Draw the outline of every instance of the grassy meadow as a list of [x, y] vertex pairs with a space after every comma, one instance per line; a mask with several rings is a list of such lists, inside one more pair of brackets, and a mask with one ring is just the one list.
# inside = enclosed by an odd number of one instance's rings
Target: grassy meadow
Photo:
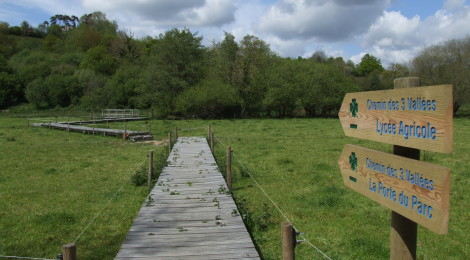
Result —
[[[390, 210], [349, 189], [344, 186], [337, 164], [338, 159], [344, 144], [354, 144], [386, 152], [392, 152], [391, 145], [345, 137], [338, 119], [287, 119], [279, 120], [271, 119], [255, 120], [198, 121], [165, 121], [164, 124], [176, 123], [179, 128], [203, 128], [179, 132], [184, 135], [206, 135], [207, 131], [204, 127], [210, 124], [220, 142], [216, 143], [216, 154], [220, 168], [225, 169], [225, 146], [231, 146], [234, 153], [286, 215], [301, 232], [306, 232], [307, 239], [333, 259], [389, 259]], [[470, 183], [469, 163], [470, 153], [470, 120], [458, 118], [454, 120], [454, 151], [451, 155], [428, 152], [421, 152], [422, 160], [451, 168], [451, 209], [448, 235], [438, 235], [422, 227], [418, 227], [418, 259], [470, 259], [470, 214], [468, 210], [470, 206], [470, 196], [466, 191]], [[248, 223], [264, 259], [281, 259], [280, 223], [285, 221], [248, 175], [234, 159], [232, 163], [234, 170], [233, 191], [239, 207], [249, 210]], [[305, 243], [296, 247], [297, 259], [324, 259], [322, 255]]]
[[[63, 244], [73, 242], [93, 217], [113, 198], [110, 203], [76, 242], [80, 259], [113, 259], [146, 195], [146, 187], [133, 187], [129, 176], [144, 162], [149, 149], [163, 154], [167, 148], [123, 141], [117, 138], [87, 135], [43, 128], [28, 128], [26, 119], [1, 116], [0, 123], [0, 255], [10, 255], [54, 258]], [[167, 138], [167, 132], [178, 126], [180, 136], [206, 136], [208, 124], [212, 126], [216, 139], [216, 155], [220, 168], [224, 170], [226, 146], [231, 146], [235, 154], [300, 232], [306, 232], [307, 239], [333, 259], [389, 259], [390, 210], [343, 186], [337, 162], [344, 145], [350, 143], [390, 153], [393, 146], [345, 137], [337, 119], [243, 119], [238, 120], [196, 120], [150, 121], [154, 138], [158, 140]], [[422, 153], [423, 160], [452, 168], [451, 210], [448, 235], [437, 235], [422, 227], [418, 227], [418, 259], [470, 259], [470, 227], [470, 196], [466, 191], [470, 183], [470, 120], [457, 118], [454, 124], [454, 153], [449, 155], [427, 152]], [[284, 219], [234, 158], [233, 165], [233, 193], [239, 208], [243, 211], [250, 230], [264, 259], [281, 259], [280, 225]], [[305, 242], [296, 247], [297, 259], [323, 259], [322, 255]], [[128, 129], [141, 130], [145, 122], [128, 122]]]
[[113, 137], [94, 136], [44, 128], [28, 127], [25, 119], [17, 118], [0, 117], [0, 255], [9, 255], [30, 257], [55, 258], [60, 251], [62, 245], [73, 242], [96, 215], [101, 212], [76, 242], [79, 259], [113, 259], [128, 231], [147, 193], [146, 186], [136, 187], [130, 182], [130, 177], [141, 165], [146, 163], [148, 151], [153, 149], [157, 153], [166, 153], [166, 149], [146, 144], [135, 144]]

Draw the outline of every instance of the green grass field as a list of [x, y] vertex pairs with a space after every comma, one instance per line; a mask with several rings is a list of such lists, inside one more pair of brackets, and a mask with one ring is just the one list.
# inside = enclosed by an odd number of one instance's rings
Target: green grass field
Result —
[[[63, 244], [72, 242], [95, 215], [112, 198], [111, 202], [76, 242], [80, 259], [113, 259], [146, 195], [146, 187], [133, 187], [129, 177], [145, 159], [149, 149], [164, 153], [165, 148], [127, 142], [111, 137], [94, 136], [42, 128], [28, 128], [26, 120], [19, 118], [0, 117], [0, 255], [10, 255], [54, 258]], [[307, 239], [333, 259], [389, 259], [390, 211], [344, 186], [337, 164], [343, 145], [350, 143], [390, 153], [392, 147], [388, 145], [345, 137], [337, 119], [248, 119], [243, 120], [212, 120], [150, 121], [155, 140], [166, 138], [168, 132], [178, 126], [180, 136], [206, 136], [209, 123], [220, 142], [216, 143], [216, 154], [220, 168], [224, 170], [225, 146], [231, 146], [235, 154], [297, 228], [306, 234]], [[418, 259], [470, 259], [469, 194], [465, 192], [469, 184], [470, 150], [470, 119], [454, 119], [454, 153], [450, 155], [426, 152], [421, 155], [423, 160], [452, 168], [451, 211], [448, 235], [437, 235], [419, 226], [418, 233]], [[264, 259], [281, 259], [280, 223], [286, 221], [234, 159], [233, 193], [240, 209], [246, 210], [249, 227]], [[318, 252], [304, 242], [296, 248], [297, 259], [324, 259]], [[129, 122], [128, 129], [139, 130], [145, 122]], [[124, 183], [122, 190], [113, 197]]]
[[101, 212], [76, 242], [80, 259], [113, 259], [146, 195], [147, 187], [134, 187], [129, 178], [139, 166], [146, 162], [149, 149], [160, 153], [166, 153], [166, 149], [146, 144], [135, 144], [111, 137], [94, 136], [44, 128], [28, 128], [26, 119], [9, 118], [1, 117], [0, 125], [0, 255], [6, 255], [53, 258], [60, 252], [62, 245], [73, 242], [96, 215]]

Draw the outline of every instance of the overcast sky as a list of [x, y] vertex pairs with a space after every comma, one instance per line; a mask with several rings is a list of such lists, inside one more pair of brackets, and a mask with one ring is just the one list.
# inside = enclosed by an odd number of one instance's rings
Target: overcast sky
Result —
[[117, 22], [121, 30], [131, 31], [136, 36], [156, 36], [172, 28], [181, 28], [186, 27], [204, 37], [204, 45], [210, 45], [213, 40], [221, 41], [224, 31], [234, 34], [238, 42], [247, 34], [253, 34], [267, 42], [275, 52], [282, 56], [299, 57], [308, 57], [317, 50], [323, 51], [329, 56], [341, 56], [346, 60], [352, 59], [357, 64], [363, 55], [368, 53], [380, 58], [385, 67], [392, 62], [406, 63], [423, 47], [450, 39], [466, 37], [470, 32], [470, 7], [466, 0], [277, 0], [50, 0], [0, 0], [0, 21], [5, 21], [12, 25], [18, 25], [24, 20], [35, 26], [44, 21], [54, 14], [81, 15], [95, 11], [102, 11], [109, 19]]

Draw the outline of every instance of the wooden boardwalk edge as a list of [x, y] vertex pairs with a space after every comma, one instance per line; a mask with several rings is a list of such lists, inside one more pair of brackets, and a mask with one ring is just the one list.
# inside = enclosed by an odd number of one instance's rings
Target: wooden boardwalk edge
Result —
[[219, 170], [205, 138], [201, 137], [179, 137], [167, 160], [167, 165], [162, 171], [157, 183], [144, 203], [128, 233], [115, 259], [190, 259], [194, 260], [205, 259], [260, 259], [259, 255], [244, 224], [223, 177]]

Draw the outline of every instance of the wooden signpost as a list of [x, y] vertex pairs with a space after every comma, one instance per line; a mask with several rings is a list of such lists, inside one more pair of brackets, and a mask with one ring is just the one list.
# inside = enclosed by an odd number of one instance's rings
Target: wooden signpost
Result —
[[338, 161], [345, 185], [350, 188], [411, 220], [439, 234], [446, 234], [448, 229], [450, 194], [450, 169], [432, 164], [352, 145], [346, 145]]
[[346, 94], [338, 114], [345, 134], [347, 136], [425, 150], [444, 153], [452, 153], [452, 145], [453, 110], [452, 85], [433, 86], [396, 89], [377, 91], [350, 93]]
[[394, 81], [395, 89], [391, 90], [350, 93], [346, 94], [338, 115], [346, 136], [393, 144], [394, 155], [346, 144], [338, 161], [345, 185], [373, 200], [391, 209], [390, 259], [416, 259], [417, 223], [439, 234], [445, 234], [448, 230], [450, 195], [450, 169], [419, 161], [420, 149], [444, 153], [452, 153], [453, 131], [453, 101], [451, 85], [420, 87], [420, 79], [415, 77], [399, 78]]

